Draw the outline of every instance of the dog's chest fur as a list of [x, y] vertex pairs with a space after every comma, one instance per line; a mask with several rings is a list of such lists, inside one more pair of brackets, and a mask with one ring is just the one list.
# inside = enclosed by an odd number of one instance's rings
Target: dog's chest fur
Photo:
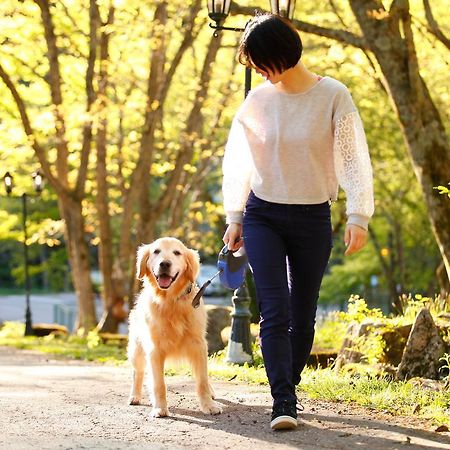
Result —
[[193, 329], [197, 332], [201, 331], [201, 336], [204, 336], [206, 332], [206, 323], [205, 312], [203, 306], [197, 309], [192, 308], [191, 301], [181, 300], [171, 301], [163, 304], [159, 303], [151, 303], [147, 320], [152, 341], [167, 352], [177, 351], [181, 347], [189, 342]]

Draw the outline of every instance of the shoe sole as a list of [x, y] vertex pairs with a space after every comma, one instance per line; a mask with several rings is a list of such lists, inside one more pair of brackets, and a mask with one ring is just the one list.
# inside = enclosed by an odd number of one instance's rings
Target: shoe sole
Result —
[[296, 419], [290, 416], [285, 415], [287, 416], [280, 416], [271, 421], [271, 428], [274, 430], [289, 429], [293, 429], [297, 427], [298, 423]]

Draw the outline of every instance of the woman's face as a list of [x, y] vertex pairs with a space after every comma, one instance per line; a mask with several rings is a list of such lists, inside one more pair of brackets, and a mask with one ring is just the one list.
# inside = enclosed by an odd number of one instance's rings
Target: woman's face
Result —
[[282, 80], [281, 79], [282, 72], [268, 70], [268, 71], [261, 69], [258, 67], [250, 60], [251, 67], [260, 75], [268, 81], [269, 81], [273, 84], [275, 84]]

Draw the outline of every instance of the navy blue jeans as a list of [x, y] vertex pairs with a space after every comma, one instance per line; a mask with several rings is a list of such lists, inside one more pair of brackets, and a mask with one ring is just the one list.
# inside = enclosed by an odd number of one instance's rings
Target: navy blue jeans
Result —
[[257, 197], [251, 191], [246, 205], [243, 223], [243, 232], [245, 247], [254, 276], [258, 304], [261, 318], [260, 325], [261, 347], [274, 405], [283, 400], [296, 401], [295, 386], [300, 382], [300, 374], [305, 366], [312, 347], [318, 296], [321, 283], [329, 258], [332, 246], [332, 235], [329, 203], [306, 205], [279, 204], [265, 201]]

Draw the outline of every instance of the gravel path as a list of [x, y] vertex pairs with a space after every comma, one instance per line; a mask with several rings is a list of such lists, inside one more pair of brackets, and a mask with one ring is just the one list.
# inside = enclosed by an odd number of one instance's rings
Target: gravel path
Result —
[[128, 449], [174, 450], [185, 449], [281, 450], [288, 449], [450, 449], [450, 437], [448, 433], [435, 433], [429, 424], [406, 418], [400, 418], [348, 406], [302, 399], [305, 406], [298, 429], [294, 431], [272, 432], [269, 427], [270, 411], [270, 398], [266, 386], [251, 386], [234, 382], [213, 381], [217, 398], [224, 408], [224, 413], [218, 416], [206, 416], [198, 411], [192, 380], [185, 377], [167, 377], [170, 418], [150, 419], [148, 402], [141, 406], [128, 406], [127, 401], [130, 384], [130, 369], [69, 360], [55, 359], [46, 355], [0, 347], [0, 450], [35, 449]]

